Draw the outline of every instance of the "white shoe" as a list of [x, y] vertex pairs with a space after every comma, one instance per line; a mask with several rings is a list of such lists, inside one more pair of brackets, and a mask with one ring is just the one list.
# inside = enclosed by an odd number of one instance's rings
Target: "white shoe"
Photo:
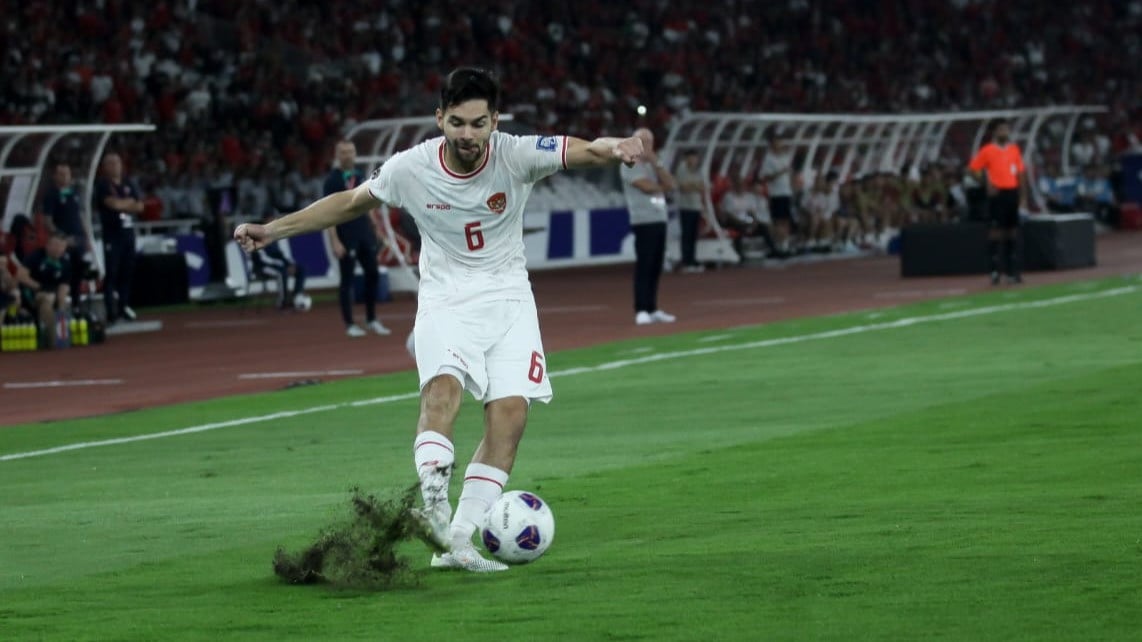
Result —
[[373, 320], [367, 324], [368, 329], [379, 335], [391, 335], [391, 330], [385, 326], [378, 320]]
[[651, 314], [645, 311], [640, 311], [636, 314], [635, 321], [636, 325], [647, 325], [655, 322], [653, 318], [652, 318]]
[[354, 324], [347, 327], [346, 334], [350, 337], [363, 337], [367, 334], [365, 330], [355, 324]]
[[312, 298], [305, 294], [298, 294], [293, 301], [293, 306], [296, 310], [303, 311], [307, 311], [311, 309], [312, 305]]
[[124, 306], [122, 310], [121, 316], [129, 321], [137, 321], [137, 314], [132, 308], [128, 306]]
[[703, 273], [705, 270], [705, 266], [698, 264], [694, 265], [689, 265], [682, 268], [682, 272], [690, 274], [699, 273]]
[[658, 323], [672, 323], [676, 321], [676, 317], [661, 310], [657, 310], [649, 314], [652, 321]]
[[471, 572], [484, 573], [504, 571], [508, 570], [509, 566], [501, 562], [482, 557], [471, 544], [469, 544], [446, 553], [433, 555], [430, 565], [434, 568], [451, 568], [467, 570]]
[[430, 508], [412, 509], [411, 513], [424, 529], [424, 534], [422, 538], [429, 546], [437, 551], [439, 555], [447, 554], [450, 548], [450, 526], [451, 508], [445, 501], [439, 508]]

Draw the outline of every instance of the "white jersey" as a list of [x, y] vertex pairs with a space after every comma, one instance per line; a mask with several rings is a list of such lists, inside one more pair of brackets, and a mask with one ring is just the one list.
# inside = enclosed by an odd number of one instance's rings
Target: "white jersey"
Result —
[[404, 209], [415, 219], [421, 236], [419, 308], [423, 311], [434, 307], [504, 299], [533, 300], [526, 264], [523, 237], [523, 212], [534, 183], [566, 167], [566, 136], [516, 136], [493, 131], [482, 162], [472, 173], [460, 175], [444, 166], [445, 138], [437, 137], [394, 155], [371, 175], [367, 187], [374, 197], [392, 206]]

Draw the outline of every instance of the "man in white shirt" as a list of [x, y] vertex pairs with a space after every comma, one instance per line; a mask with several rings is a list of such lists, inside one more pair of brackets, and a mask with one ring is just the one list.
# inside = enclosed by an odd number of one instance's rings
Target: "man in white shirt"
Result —
[[[643, 144], [638, 138], [597, 138], [593, 142], [567, 136], [512, 136], [497, 131], [500, 84], [486, 71], [462, 67], [447, 75], [436, 116], [443, 135], [396, 154], [356, 188], [331, 194], [267, 225], [242, 224], [233, 235], [243, 249], [250, 252], [282, 238], [324, 229], [365, 214], [385, 202], [412, 214], [422, 235], [421, 275], [414, 343], [421, 390], [421, 409], [414, 446], [414, 460], [424, 500], [422, 515], [442, 553], [433, 556], [432, 566], [482, 572], [507, 570], [507, 565], [481, 557], [471, 541], [490, 506], [500, 497], [513, 465], [531, 401], [549, 402], [552, 396], [533, 296], [526, 269], [523, 239], [523, 209], [534, 183], [562, 169], [637, 163], [642, 158]], [[465, 388], [484, 404], [485, 433], [468, 467], [454, 518], [447, 491], [454, 462], [453, 429]]]
[[704, 201], [708, 182], [702, 171], [697, 150], [687, 150], [683, 157], [683, 162], [674, 173], [679, 193], [678, 200], [681, 234], [682, 272], [704, 272], [703, 266], [697, 263], [695, 256], [697, 236], [700, 218], [705, 207]]
[[669, 323], [676, 321], [674, 316], [658, 308], [657, 294], [665, 256], [668, 213], [665, 194], [674, 190], [675, 182], [671, 174], [658, 160], [654, 152], [654, 137], [651, 131], [642, 127], [633, 134], [643, 142], [642, 160], [630, 166], [624, 166], [620, 169], [623, 191], [635, 244], [634, 303], [636, 324]]
[[793, 198], [792, 177], [794, 152], [784, 139], [772, 130], [767, 135], [769, 147], [760, 171], [760, 178], [766, 185], [768, 190], [770, 214], [773, 221], [776, 240], [783, 250], [787, 249], [788, 240], [793, 228]]
[[735, 251], [741, 256], [743, 248], [742, 238], [758, 236], [763, 238], [771, 255], [775, 254], [776, 250], [770, 228], [771, 222], [770, 213], [766, 204], [753, 188], [752, 181], [735, 172], [731, 190], [724, 194], [719, 204], [720, 220], [725, 227], [735, 230], [739, 233], [734, 240]]

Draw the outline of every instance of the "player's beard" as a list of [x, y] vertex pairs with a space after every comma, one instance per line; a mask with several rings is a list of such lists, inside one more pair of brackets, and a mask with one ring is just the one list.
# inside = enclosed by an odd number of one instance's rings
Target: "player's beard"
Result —
[[449, 140], [448, 144], [452, 153], [452, 157], [456, 160], [459, 167], [465, 173], [474, 170], [484, 154], [486, 142], [481, 144], [479, 141], [469, 141]]

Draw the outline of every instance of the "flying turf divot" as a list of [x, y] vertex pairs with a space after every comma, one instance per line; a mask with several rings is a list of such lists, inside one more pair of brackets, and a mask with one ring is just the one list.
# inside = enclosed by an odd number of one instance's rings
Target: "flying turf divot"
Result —
[[422, 540], [433, 549], [437, 548], [419, 521], [413, 517], [412, 510], [420, 488], [418, 483], [392, 499], [382, 500], [355, 487], [351, 491], [352, 517], [346, 522], [332, 525], [322, 530], [313, 544], [291, 554], [280, 546], [274, 554], [273, 571], [284, 582], [297, 585], [326, 584], [337, 587], [376, 590], [416, 584], [418, 577], [405, 558], [396, 556], [396, 548], [400, 543], [414, 539]]

